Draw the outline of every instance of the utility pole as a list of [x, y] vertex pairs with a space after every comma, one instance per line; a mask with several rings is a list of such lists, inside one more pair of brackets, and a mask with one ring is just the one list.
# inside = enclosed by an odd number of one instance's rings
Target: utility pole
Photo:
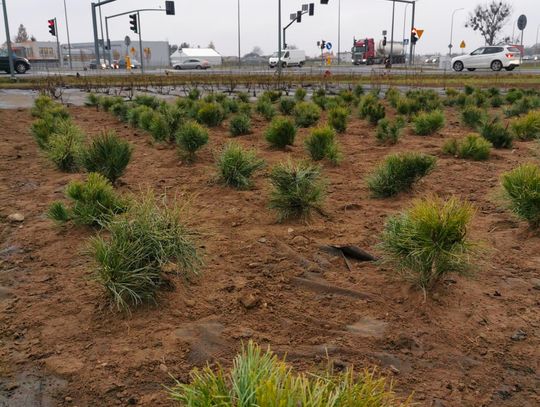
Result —
[[[409, 64], [411, 67], [414, 63], [414, 53], [415, 43], [414, 45], [411, 37], [410, 44], [410, 57]], [[411, 33], [415, 28], [415, 11], [416, 3], [414, 0], [412, 3], [412, 14]]]
[[238, 6], [237, 15], [238, 13], [238, 66], [240, 69], [241, 65], [241, 24], [240, 5], [240, 0], [238, 0], [237, 4]]
[[395, 1], [393, 1], [392, 19], [391, 34], [390, 57], [389, 55], [388, 67], [392, 67], [393, 54], [394, 38], [394, 33], [395, 13]]
[[68, 46], [69, 58], [69, 62], [70, 70], [72, 70], [73, 69], [72, 62], [71, 48], [70, 35], [68, 21], [68, 16], [66, 4], [66, 0], [64, 0], [64, 6], [65, 16], [66, 26], [67, 36]]
[[140, 56], [141, 62], [140, 60], [141, 66], [141, 73], [144, 74], [144, 59], [142, 42], [141, 27], [140, 11], [137, 12], [138, 28], [139, 40]]
[[341, 47], [341, 0], [339, 0], [338, 3], [338, 47], [337, 51], [338, 59], [338, 65], [342, 64], [341, 63], [341, 53], [340, 55]]
[[458, 8], [460, 9], [455, 9], [452, 14], [451, 23], [450, 38], [449, 47], [448, 45], [449, 51], [449, 56], [451, 59], [453, 44], [453, 33], [454, 19], [455, 13], [459, 11], [464, 10], [464, 8]]
[[3, 8], [4, 19], [6, 34], [6, 39], [8, 51], [8, 56], [9, 64], [11, 79], [15, 81], [15, 76], [13, 56], [13, 52], [11, 44], [10, 35], [9, 24], [7, 12], [7, 8], [6, 1], [8, 0], [2, 0]]

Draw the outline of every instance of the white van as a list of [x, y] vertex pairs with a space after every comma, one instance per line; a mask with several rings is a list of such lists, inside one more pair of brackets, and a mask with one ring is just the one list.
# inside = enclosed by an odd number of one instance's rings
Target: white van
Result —
[[301, 67], [305, 64], [306, 58], [305, 51], [301, 50], [282, 50], [282, 57], [278, 59], [278, 52], [275, 52], [269, 59], [269, 67], [274, 68], [278, 65], [278, 61], [281, 60], [282, 67], [298, 66]]

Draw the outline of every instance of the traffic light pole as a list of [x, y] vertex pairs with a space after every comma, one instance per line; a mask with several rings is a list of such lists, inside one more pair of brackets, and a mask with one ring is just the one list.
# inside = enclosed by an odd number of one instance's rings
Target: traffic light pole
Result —
[[416, 1], [412, 2], [412, 18], [411, 29], [410, 48], [409, 65], [412, 66], [414, 65], [415, 45], [413, 40], [412, 42], [412, 32], [415, 28], [415, 15]]
[[96, 62], [99, 66], [100, 60], [99, 42], [98, 37], [98, 30], [97, 23], [96, 8], [109, 3], [116, 1], [117, 0], [105, 0], [95, 3], [91, 3], [91, 9], [93, 26], [94, 42], [94, 49], [96, 60]]
[[[299, 19], [298, 18], [297, 16], [295, 19], [291, 21], [288, 25], [283, 28], [283, 49], [285, 49], [287, 48], [286, 37], [286, 30]], [[302, 12], [301, 16], [302, 15], [304, 15], [308, 13], [309, 12]]]
[[144, 59], [142, 43], [141, 26], [141, 22], [140, 15], [139, 11], [137, 12], [138, 28], [139, 40], [140, 56], [141, 62], [140, 60], [141, 66], [141, 74], [144, 74]]
[[282, 28], [281, 30], [282, 25], [281, 14], [282, 14], [281, 9], [282, 9], [281, 4], [281, 0], [278, 0], [278, 63], [277, 67], [278, 71], [278, 75], [279, 79], [281, 79], [282, 69], [281, 56], [282, 58], [282, 37], [281, 39], [282, 33]]
[[61, 58], [61, 53], [59, 39], [59, 33], [56, 16], [54, 19], [55, 24], [55, 28], [56, 32], [55, 31], [56, 37], [57, 47], [58, 59], [58, 63], [60, 69], [62, 67]]
[[6, 35], [6, 40], [8, 52], [8, 57], [11, 79], [15, 81], [15, 76], [13, 56], [13, 50], [12, 50], [10, 37], [9, 26], [7, 11], [7, 7], [6, 2], [8, 0], [2, 0], [4, 19]]

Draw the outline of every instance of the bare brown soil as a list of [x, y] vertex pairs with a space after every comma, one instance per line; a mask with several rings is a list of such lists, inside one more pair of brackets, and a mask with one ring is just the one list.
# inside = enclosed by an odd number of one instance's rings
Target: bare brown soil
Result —
[[[229, 139], [226, 127], [211, 130], [211, 140], [194, 165], [182, 164], [174, 147], [151, 145], [149, 135], [124, 125], [110, 115], [87, 108], [69, 108], [74, 120], [91, 136], [104, 129], [113, 129], [135, 145], [134, 158], [118, 189], [136, 194], [148, 186], [160, 193], [191, 197], [191, 224], [203, 233], [201, 244], [206, 253], [204, 272], [194, 284], [186, 285], [178, 278], [175, 290], [161, 294], [158, 305], [139, 308], [129, 318], [110, 310], [101, 287], [92, 280], [91, 259], [84, 254], [85, 240], [94, 233], [90, 229], [56, 226], [43, 215], [51, 201], [62, 198], [67, 183], [84, 175], [59, 173], [41, 154], [29, 133], [30, 115], [27, 110], [0, 111], [0, 363], [0, 403], [13, 406], [56, 405], [63, 406], [170, 405], [163, 386], [172, 385], [171, 375], [186, 381], [191, 368], [218, 361], [228, 366], [244, 340], [252, 339], [284, 355], [298, 369], [318, 369], [326, 364], [326, 354], [337, 368], [350, 365], [360, 368], [377, 366], [396, 383], [397, 392], [404, 395], [414, 392], [417, 403], [428, 406], [540, 406], [540, 320], [540, 290], [533, 288], [540, 275], [540, 238], [500, 206], [496, 197], [501, 173], [534, 158], [535, 143], [517, 143], [514, 150], [497, 150], [488, 162], [473, 162], [441, 156], [440, 148], [446, 138], [468, 134], [453, 110], [447, 110], [448, 126], [438, 135], [420, 138], [409, 133], [394, 147], [377, 146], [373, 127], [355, 118], [340, 142], [346, 158], [340, 167], [325, 165], [324, 174], [329, 183], [325, 216], [317, 215], [307, 224], [289, 222], [279, 225], [267, 205], [270, 188], [264, 172], [256, 177], [254, 190], [238, 191], [216, 184], [213, 154]], [[486, 247], [475, 274], [469, 277], [451, 276], [424, 299], [423, 294], [395, 278], [393, 270], [370, 263], [351, 262], [351, 271], [342, 259], [321, 251], [319, 245], [351, 243], [377, 255], [376, 245], [386, 217], [408, 206], [412, 199], [431, 193], [447, 196], [455, 194], [474, 203], [478, 209], [471, 235]], [[364, 178], [388, 153], [409, 150], [439, 155], [438, 168], [409, 193], [387, 201], [370, 199]], [[262, 134], [266, 123], [256, 119], [254, 134], [235, 139], [244, 145], [257, 148], [270, 166], [289, 157], [306, 158], [303, 143], [307, 130], [302, 130], [295, 146], [286, 152], [269, 149]], [[26, 216], [22, 223], [10, 222], [6, 217], [16, 211]]]

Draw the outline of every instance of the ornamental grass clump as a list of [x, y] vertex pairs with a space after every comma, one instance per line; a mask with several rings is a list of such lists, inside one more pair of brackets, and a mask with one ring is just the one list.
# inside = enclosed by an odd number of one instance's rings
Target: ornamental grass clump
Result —
[[537, 165], [530, 163], [521, 165], [513, 170], [503, 174], [502, 178], [503, 196], [508, 204], [509, 209], [518, 217], [528, 222], [531, 227], [537, 229], [540, 227], [540, 169]]
[[90, 173], [87, 177], [86, 181], [71, 181], [66, 189], [66, 196], [69, 200], [69, 206], [59, 201], [53, 203], [48, 210], [47, 216], [56, 222], [63, 223], [70, 221], [77, 225], [83, 225], [104, 227], [111, 220], [114, 215], [124, 212], [128, 208], [129, 202], [121, 197], [115, 192], [111, 183], [103, 175], [96, 173]]
[[252, 407], [256, 406], [265, 407], [295, 407], [299, 406], [312, 407], [334, 406], [339, 407], [406, 407], [410, 405], [410, 398], [402, 402], [397, 398], [392, 390], [392, 383], [370, 371], [366, 370], [358, 374], [351, 369], [337, 374], [329, 370], [319, 374], [297, 373], [268, 349], [265, 351], [250, 341], [236, 357], [230, 370], [224, 370], [220, 365], [214, 371], [208, 366], [201, 370], [195, 369], [191, 371], [189, 383], [177, 381], [172, 388], [168, 389], [169, 397], [182, 405], [189, 406]]
[[526, 115], [520, 118], [516, 119], [511, 123], [511, 127], [513, 135], [518, 139], [523, 141], [527, 141], [535, 139], [540, 139], [540, 111], [531, 111]]
[[290, 219], [300, 219], [304, 220], [310, 217], [313, 211], [320, 211], [325, 197], [326, 184], [321, 178], [320, 168], [309, 163], [304, 162], [296, 163], [289, 161], [276, 165], [272, 170], [270, 176], [270, 181], [273, 187], [269, 204], [269, 207], [277, 212], [278, 221], [281, 222]]
[[295, 92], [294, 97], [297, 102], [301, 102], [304, 101], [307, 95], [307, 92], [304, 88], [298, 87]]
[[376, 138], [379, 144], [386, 145], [392, 145], [396, 144], [399, 140], [402, 132], [405, 127], [405, 120], [400, 116], [392, 121], [386, 118], [379, 120], [377, 128]]
[[377, 96], [373, 93], [369, 93], [361, 98], [360, 102], [358, 106], [358, 111], [359, 117], [363, 119], [367, 119], [370, 123], [376, 125], [378, 121], [384, 118], [386, 114], [384, 105], [380, 102]]
[[380, 247], [384, 254], [383, 262], [390, 264], [397, 272], [401, 276], [423, 290], [428, 290], [434, 287], [436, 283], [450, 273], [462, 273], [468, 271], [471, 267], [471, 258], [475, 253], [475, 245], [469, 238], [470, 223], [475, 213], [474, 207], [470, 204], [453, 197], [445, 201], [435, 196], [414, 202], [411, 208], [400, 214], [389, 218], [385, 225], [381, 238], [382, 242]]
[[160, 106], [161, 102], [157, 97], [151, 95], [147, 95], [141, 94], [142, 95], [137, 95], [133, 100], [133, 104], [140, 106], [145, 106], [150, 108], [154, 110], [158, 108]]
[[419, 114], [413, 121], [413, 129], [417, 135], [425, 136], [433, 134], [443, 128], [445, 124], [445, 117], [442, 111], [433, 111]]
[[58, 128], [62, 128], [68, 124], [66, 123], [70, 123], [69, 119], [61, 119], [61, 118], [49, 115], [45, 115], [43, 118], [39, 118], [32, 123], [30, 130], [33, 137], [37, 143], [40, 149], [47, 150], [50, 137], [56, 132]]
[[476, 134], [472, 134], [460, 139], [453, 139], [449, 140], [444, 144], [442, 149], [445, 154], [452, 155], [459, 158], [468, 159], [479, 161], [488, 159], [491, 152], [492, 144], [482, 137]]
[[207, 144], [209, 139], [208, 131], [201, 125], [193, 121], [189, 121], [182, 125], [176, 133], [176, 143], [181, 152], [183, 153], [187, 160], [191, 162], [195, 160], [197, 151]]
[[251, 133], [251, 120], [249, 116], [244, 114], [239, 114], [232, 117], [229, 124], [229, 129], [231, 136], [236, 137], [236, 136], [247, 135]]
[[384, 198], [394, 196], [401, 192], [409, 191], [417, 181], [429, 174], [435, 167], [437, 158], [433, 156], [420, 153], [398, 153], [387, 156], [383, 163], [379, 165], [371, 175], [367, 179], [368, 186], [374, 197], [379, 198]]
[[252, 184], [252, 175], [257, 171], [263, 168], [265, 164], [263, 160], [258, 158], [256, 150], [252, 149], [245, 149], [239, 144], [231, 142], [227, 144], [217, 158], [216, 163], [218, 170], [218, 177], [221, 182], [232, 187], [240, 189], [249, 189]]
[[105, 177], [113, 184], [124, 174], [125, 170], [131, 159], [133, 148], [129, 143], [121, 138], [113, 131], [105, 131], [93, 139], [90, 145], [84, 149], [81, 155], [81, 162], [86, 171], [94, 173], [99, 173]]
[[321, 114], [321, 108], [314, 103], [310, 102], [300, 102], [295, 106], [294, 110], [294, 114], [295, 122], [297, 126], [305, 128], [310, 127], [314, 125], [319, 121]]
[[331, 127], [322, 127], [313, 130], [310, 135], [305, 141], [305, 146], [313, 161], [320, 161], [324, 159], [327, 159], [336, 166], [341, 160], [341, 154], [339, 150], [339, 147], [336, 141], [335, 132]]
[[339, 133], [345, 133], [347, 127], [349, 115], [349, 109], [345, 107], [336, 107], [328, 110], [328, 124]]
[[504, 110], [504, 114], [508, 117], [513, 117], [522, 115], [527, 113], [531, 110], [540, 107], [540, 97], [526, 96], [516, 101], [508, 108]]
[[103, 286], [111, 301], [111, 305], [122, 311], [129, 312], [132, 307], [147, 303], [156, 303], [158, 290], [162, 288], [170, 288], [172, 284], [171, 279], [175, 274], [188, 279], [197, 275], [202, 265], [200, 254], [196, 241], [196, 235], [186, 224], [186, 208], [175, 201], [171, 203], [157, 198], [149, 191], [139, 200], [132, 202], [128, 211], [113, 218], [105, 227], [106, 234], [100, 234], [90, 240], [89, 251], [95, 263], [94, 278]]
[[508, 129], [508, 125], [504, 125], [499, 119], [500, 118], [496, 117], [492, 119], [487, 119], [483, 121], [480, 125], [478, 129], [480, 135], [490, 142], [495, 148], [511, 148], [513, 144], [513, 137]]
[[282, 117], [278, 117], [273, 119], [269, 127], [265, 133], [265, 138], [273, 147], [283, 149], [289, 145], [293, 145], [295, 140], [297, 129], [292, 120]]

